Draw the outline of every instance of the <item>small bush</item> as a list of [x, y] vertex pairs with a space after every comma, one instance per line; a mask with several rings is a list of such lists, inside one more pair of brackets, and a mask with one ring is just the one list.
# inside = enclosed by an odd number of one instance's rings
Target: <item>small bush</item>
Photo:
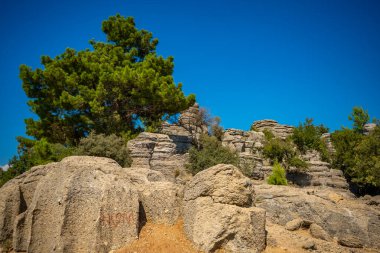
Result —
[[267, 183], [269, 184], [276, 185], [287, 185], [286, 172], [284, 168], [277, 162], [273, 165], [272, 172], [267, 179]]
[[330, 156], [326, 144], [321, 138], [322, 134], [328, 132], [328, 128], [322, 125], [317, 126], [313, 125], [313, 119], [309, 119], [307, 118], [304, 123], [300, 123], [298, 127], [294, 128], [293, 133], [291, 137], [294, 143], [297, 147], [300, 152], [305, 153], [309, 150], [316, 150], [320, 153], [322, 161], [330, 161]]
[[297, 149], [290, 138], [285, 139], [285, 140], [277, 138], [273, 135], [273, 133], [268, 130], [264, 130], [265, 140], [263, 151], [263, 156], [269, 159], [272, 164], [278, 162], [284, 165], [287, 170], [292, 166], [297, 168], [297, 170], [303, 170], [308, 168], [308, 164], [303, 160], [299, 156], [299, 152], [297, 152]]
[[127, 147], [127, 142], [121, 137], [119, 137], [114, 134], [107, 136], [103, 134], [96, 134], [92, 131], [89, 136], [85, 138], [82, 138], [79, 144], [77, 153], [80, 155], [86, 155], [95, 156], [106, 157], [110, 158], [114, 160], [124, 167], [129, 167], [131, 164], [131, 159]]
[[295, 156], [296, 157], [292, 157], [288, 162], [289, 166], [296, 167], [297, 169], [304, 170], [308, 169], [309, 166], [307, 162], [306, 162], [300, 158]]
[[219, 164], [231, 164], [237, 166], [239, 165], [239, 160], [238, 156], [236, 152], [232, 152], [228, 147], [223, 147], [221, 142], [214, 136], [209, 136], [204, 134], [200, 136], [198, 148], [194, 146], [189, 150], [189, 164], [186, 165], [186, 168], [193, 174], [197, 173], [212, 166]]

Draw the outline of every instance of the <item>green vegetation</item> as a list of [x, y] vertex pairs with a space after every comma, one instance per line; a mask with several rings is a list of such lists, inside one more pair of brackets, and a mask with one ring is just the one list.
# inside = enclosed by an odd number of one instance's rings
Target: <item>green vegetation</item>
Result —
[[31, 99], [27, 102], [32, 111], [38, 115], [39, 119], [35, 120], [31, 118], [25, 120], [28, 135], [37, 139], [46, 138], [48, 142], [75, 145], [91, 131], [109, 135], [114, 133], [119, 135], [129, 131], [139, 131], [141, 126], [148, 127], [154, 126], [165, 117], [179, 112], [187, 108], [194, 103], [195, 98], [192, 94], [186, 98], [181, 89], [182, 84], [175, 85], [172, 75], [174, 66], [172, 57], [164, 58], [156, 54], [156, 47], [158, 40], [152, 38], [152, 33], [145, 30], [137, 30], [133, 18], [116, 15], [103, 22], [102, 29], [107, 37], [107, 42], [100, 42], [90, 41], [92, 48], [80, 51], [68, 49], [62, 54], [54, 58], [43, 56], [40, 61], [45, 68], [33, 70], [29, 67], [24, 65], [20, 66], [20, 75], [25, 93]]
[[131, 159], [127, 147], [127, 142], [121, 137], [119, 137], [114, 134], [107, 136], [103, 134], [96, 134], [92, 131], [89, 136], [81, 139], [79, 146], [78, 144], [77, 155], [88, 155], [93, 156], [106, 157], [110, 158], [114, 160], [124, 167], [130, 167], [131, 163]]
[[[164, 58], [156, 54], [156, 47], [158, 42], [149, 31], [136, 29], [133, 18], [117, 15], [111, 17], [102, 23], [102, 29], [107, 37], [107, 42], [90, 41], [91, 49], [78, 51], [68, 48], [62, 54], [52, 58], [48, 56], [42, 56], [41, 61], [43, 68], [32, 69], [25, 65], [20, 66], [20, 77], [22, 81], [22, 86], [29, 100], [30, 109], [39, 117], [26, 119], [26, 133], [33, 139], [17, 138], [20, 143], [18, 153], [10, 162], [11, 168], [6, 172], [2, 172], [0, 182], [2, 184], [33, 166], [59, 160], [73, 152], [84, 137], [88, 136], [91, 131], [104, 135], [131, 136], [143, 130], [154, 131], [162, 120], [166, 119], [187, 108], [195, 102], [195, 95], [185, 96], [182, 91], [182, 83], [175, 84], [172, 76], [174, 66], [173, 57]], [[128, 165], [127, 158], [121, 158], [119, 153], [109, 146], [101, 151], [90, 139], [81, 143], [81, 152], [92, 154], [106, 154], [117, 159], [123, 165]], [[119, 143], [114, 137], [102, 136], [104, 144]]]
[[206, 134], [202, 134], [199, 139], [199, 143], [198, 147], [193, 146], [189, 151], [189, 164], [187, 164], [187, 168], [193, 175], [203, 170], [215, 165], [224, 163], [225, 164], [232, 164], [238, 167], [239, 163], [239, 159], [237, 153], [233, 152], [227, 147], [223, 147], [221, 142], [214, 136], [209, 136]]
[[309, 150], [315, 150], [319, 152], [323, 161], [330, 161], [330, 156], [328, 152], [327, 147], [325, 143], [321, 138], [322, 134], [327, 133], [329, 129], [322, 125], [317, 126], [313, 125], [313, 119], [309, 119], [307, 118], [304, 123], [300, 123], [298, 127], [294, 128], [292, 137], [291, 137], [294, 143], [297, 147], [300, 152], [304, 154]]
[[270, 160], [273, 165], [278, 162], [284, 165], [289, 170], [290, 166], [295, 167], [300, 170], [307, 169], [308, 164], [300, 158], [295, 146], [290, 138], [284, 140], [277, 138], [268, 130], [264, 130], [265, 139], [265, 143], [263, 149], [263, 155]]
[[369, 122], [370, 118], [368, 112], [366, 111], [361, 107], [354, 107], [352, 113], [348, 116], [349, 120], [352, 120], [353, 122], [353, 129], [354, 131], [359, 133], [363, 133], [364, 127], [365, 124]]
[[332, 136], [332, 140], [336, 151], [333, 157], [333, 165], [334, 167], [342, 170], [347, 178], [358, 187], [359, 193], [361, 194], [379, 191], [380, 187], [380, 126], [376, 126], [375, 130], [368, 135], [364, 135], [358, 132], [357, 130], [344, 128], [333, 133]]
[[284, 168], [277, 162], [275, 162], [272, 169], [272, 172], [267, 179], [267, 183], [269, 184], [276, 185], [287, 185], [286, 172]]

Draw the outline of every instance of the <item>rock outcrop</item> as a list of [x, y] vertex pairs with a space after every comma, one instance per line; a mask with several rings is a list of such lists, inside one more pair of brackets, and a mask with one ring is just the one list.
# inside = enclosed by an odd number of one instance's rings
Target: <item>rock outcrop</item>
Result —
[[376, 123], [369, 123], [365, 124], [363, 128], [364, 128], [364, 134], [367, 135], [368, 135], [375, 130], [376, 126]]
[[155, 170], [161, 172], [167, 180], [174, 182], [178, 176], [184, 176], [187, 174], [184, 167], [187, 162], [188, 157], [186, 153], [185, 153], [191, 144], [191, 139], [184, 136], [176, 136], [164, 134], [143, 132], [139, 134], [136, 138], [128, 142], [128, 148], [130, 151], [130, 155], [132, 159], [132, 167], [137, 167]]
[[[30, 203], [26, 206], [24, 211], [19, 213], [15, 218], [13, 233], [13, 246], [16, 252], [106, 252], [120, 247], [131, 241], [138, 236], [139, 203], [138, 194], [127, 177], [123, 175], [123, 169], [113, 160], [106, 158], [84, 157], [67, 157], [59, 163], [53, 163], [40, 168], [46, 170], [46, 175], [39, 180]], [[22, 197], [19, 204], [23, 202]]]
[[185, 189], [184, 202], [184, 220], [185, 232], [190, 239], [202, 250], [206, 252], [213, 252], [218, 249], [222, 248], [234, 252], [260, 252], [264, 249], [266, 244], [265, 225], [265, 211], [259, 208], [253, 206], [254, 193], [251, 181], [247, 178], [234, 166], [220, 164], [199, 173], [189, 182]]
[[267, 218], [269, 222], [284, 226], [289, 222], [296, 219], [300, 219], [309, 224], [316, 224], [311, 226], [311, 232], [312, 236], [325, 240], [333, 238], [342, 244], [348, 241], [355, 241], [355, 245], [359, 245], [371, 248], [380, 248], [380, 211], [360, 201], [347, 191], [330, 188], [321, 189], [311, 188], [296, 188], [284, 186], [257, 185], [256, 189], [256, 206], [265, 209], [267, 213]]
[[181, 215], [182, 211], [182, 203], [184, 186], [167, 181], [165, 177], [159, 172], [149, 169], [133, 167], [126, 169], [126, 173], [139, 193], [140, 209], [140, 219], [141, 225], [146, 222], [151, 222], [157, 224], [167, 224], [171, 225], [177, 222]]
[[293, 133], [293, 127], [291, 126], [279, 124], [277, 121], [268, 119], [267, 120], [263, 120], [255, 121], [251, 127], [253, 130], [262, 132], [266, 129], [270, 131], [277, 137], [283, 139], [285, 139]]

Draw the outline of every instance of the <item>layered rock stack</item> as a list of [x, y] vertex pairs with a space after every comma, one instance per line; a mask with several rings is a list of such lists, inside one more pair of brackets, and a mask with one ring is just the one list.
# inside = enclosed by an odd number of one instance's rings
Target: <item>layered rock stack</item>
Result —
[[138, 167], [148, 169], [150, 169], [161, 172], [169, 181], [175, 181], [180, 176], [186, 176], [185, 165], [188, 160], [188, 156], [185, 152], [191, 147], [191, 138], [188, 136], [171, 135], [163, 134], [142, 132], [136, 138], [128, 142], [128, 147], [132, 161], [132, 167]]
[[293, 133], [293, 127], [291, 126], [279, 124], [277, 121], [268, 119], [269, 120], [263, 120], [255, 121], [252, 126], [251, 129], [262, 132], [266, 129], [270, 131], [278, 138], [285, 139]]
[[331, 137], [331, 133], [325, 133], [323, 134], [322, 134], [321, 138], [325, 143], [330, 154], [334, 154], [335, 153], [335, 149], [332, 142]]
[[161, 172], [168, 180], [173, 181], [180, 180], [180, 181], [189, 176], [185, 169], [185, 164], [187, 164], [188, 156], [186, 153], [193, 143], [198, 139], [200, 134], [207, 132], [207, 127], [202, 120], [202, 114], [197, 103], [195, 103], [192, 107], [182, 112], [179, 118], [178, 123], [174, 124], [170, 124], [166, 122], [163, 123], [160, 133], [150, 133], [144, 132], [140, 134], [134, 139], [128, 142], [128, 147], [132, 161], [132, 166], [146, 168]]
[[250, 131], [246, 131], [235, 129], [227, 129], [224, 133], [222, 137], [222, 145], [228, 147], [232, 150], [237, 152], [239, 155], [241, 163], [241, 167], [244, 168], [245, 173], [251, 177], [255, 179], [263, 179], [265, 173], [263, 170], [263, 160], [261, 152], [263, 146], [264, 138], [264, 134], [260, 132]]

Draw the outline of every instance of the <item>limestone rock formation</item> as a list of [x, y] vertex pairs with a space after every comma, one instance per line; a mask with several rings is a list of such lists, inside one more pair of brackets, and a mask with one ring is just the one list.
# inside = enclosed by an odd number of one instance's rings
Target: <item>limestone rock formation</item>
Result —
[[180, 136], [175, 136], [163, 134], [143, 132], [139, 134], [136, 138], [128, 142], [128, 148], [130, 151], [130, 155], [132, 159], [132, 167], [140, 167], [155, 170], [161, 172], [167, 180], [175, 182], [177, 174], [187, 175], [184, 166], [187, 162], [188, 157], [185, 153], [191, 144], [191, 139], [188, 139], [185, 135], [182, 139]]
[[246, 131], [235, 129], [227, 129], [224, 133], [222, 137], [222, 142], [223, 146], [229, 147], [231, 150], [236, 151], [239, 155], [241, 163], [241, 167], [245, 169], [245, 174], [255, 179], [263, 179], [267, 173], [263, 169], [263, 158], [261, 152], [263, 146], [264, 138], [264, 134], [261, 132], [250, 131]]
[[195, 175], [193, 179], [186, 186], [184, 198], [184, 219], [185, 233], [198, 247], [206, 252], [213, 252], [220, 248], [224, 248], [233, 252], [260, 252], [264, 249], [266, 244], [265, 227], [265, 211], [252, 205], [254, 194], [252, 187], [251, 181], [242, 174], [235, 166], [221, 164], [212, 167]]
[[[26, 208], [16, 216], [14, 226], [14, 248], [16, 252], [105, 252], [122, 246], [131, 241], [138, 236], [139, 203], [138, 194], [127, 177], [123, 175], [123, 169], [113, 160], [106, 158], [84, 157], [67, 157], [59, 163], [54, 163], [44, 166], [48, 173], [38, 181], [32, 200]], [[24, 200], [20, 198], [20, 204]]]
[[277, 121], [268, 119], [267, 120], [263, 120], [255, 121], [252, 126], [253, 130], [262, 132], [266, 129], [270, 131], [277, 137], [282, 139], [286, 139], [287, 137], [293, 133], [293, 127], [291, 126], [279, 124]]
[[[313, 225], [311, 233], [316, 237], [335, 238], [343, 243], [347, 242], [347, 238], [353, 238], [352, 241], [355, 241], [355, 245], [360, 245], [371, 248], [380, 248], [380, 211], [361, 202], [347, 191], [330, 188], [321, 189], [315, 188], [296, 188], [284, 186], [257, 185], [255, 188], [256, 194], [256, 206], [266, 210], [268, 221], [277, 224], [284, 226], [288, 222], [298, 218], [308, 222], [317, 224], [321, 229], [316, 229], [316, 226]], [[321, 230], [325, 231], [327, 234], [322, 234]]]
[[165, 177], [160, 172], [148, 169], [132, 167], [126, 170], [126, 173], [139, 193], [140, 209], [140, 222], [151, 222], [157, 224], [167, 224], [172, 225], [179, 219], [182, 212], [182, 203], [184, 186], [166, 181]]
[[1, 188], [0, 193], [0, 243], [1, 243], [12, 238], [13, 230], [13, 225], [18, 215], [26, 211], [27, 207], [31, 205], [34, 193], [36, 189], [38, 181], [42, 178], [47, 174], [48, 170], [47, 166], [37, 166], [15, 178], [7, 183]]

